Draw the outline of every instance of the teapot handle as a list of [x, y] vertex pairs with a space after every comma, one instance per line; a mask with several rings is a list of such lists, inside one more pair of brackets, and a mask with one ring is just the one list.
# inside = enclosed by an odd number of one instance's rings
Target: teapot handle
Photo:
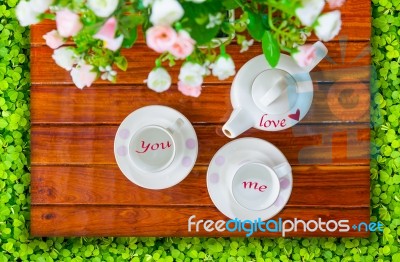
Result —
[[326, 46], [320, 41], [317, 42], [312, 45], [316, 48], [316, 56], [310, 65], [304, 68], [304, 69], [306, 72], [310, 72], [313, 68], [317, 66], [324, 57], [328, 54], [328, 50]]

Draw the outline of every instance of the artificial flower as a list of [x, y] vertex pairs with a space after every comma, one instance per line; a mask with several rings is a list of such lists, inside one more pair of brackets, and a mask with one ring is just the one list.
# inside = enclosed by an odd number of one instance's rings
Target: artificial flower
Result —
[[57, 30], [53, 30], [43, 35], [43, 37], [46, 41], [46, 43], [50, 48], [55, 49], [56, 49], [64, 44], [65, 42], [64, 38], [59, 34]]
[[341, 28], [342, 21], [341, 20], [341, 15], [340, 11], [336, 10], [335, 10], [320, 16], [317, 21], [318, 23], [316, 27], [315, 28], [315, 33], [319, 39], [326, 42], [332, 40], [339, 32]]
[[38, 17], [40, 14], [32, 9], [30, 2], [28, 2], [23, 0], [18, 3], [18, 4], [15, 9], [16, 16], [21, 26], [27, 26], [38, 23], [40, 21]]
[[155, 0], [142, 0], [142, 5], [146, 8], [152, 5], [153, 5], [153, 4]]
[[171, 85], [171, 77], [165, 68], [161, 67], [157, 67], [152, 70], [149, 74], [147, 80], [146, 80], [148, 88], [156, 92], [163, 92], [169, 89]]
[[253, 45], [254, 41], [254, 39], [249, 40], [249, 41], [245, 39], [246, 40], [243, 40], [241, 44], [241, 48], [240, 53], [242, 53], [248, 51], [249, 47]]
[[185, 84], [183, 81], [179, 81], [178, 84], [178, 90], [183, 94], [187, 96], [198, 97], [200, 96], [202, 88], [201, 89], [201, 84], [197, 86], [193, 86]]
[[298, 48], [298, 52], [294, 53], [292, 56], [296, 62], [300, 67], [305, 67], [309, 66], [313, 62], [316, 57], [316, 48], [312, 45], [304, 45], [299, 47]]
[[53, 3], [53, 0], [30, 0], [30, 6], [32, 9], [34, 11], [38, 13], [43, 13], [48, 10], [50, 5]]
[[308, 26], [312, 26], [312, 25], [323, 10], [325, 4], [324, 0], [302, 0], [301, 3], [301, 7], [297, 8], [295, 11], [296, 15], [300, 20], [303, 25]]
[[184, 30], [179, 30], [177, 38], [174, 44], [169, 48], [169, 52], [174, 56], [179, 59], [184, 59], [190, 55], [193, 52], [194, 48], [195, 41], [190, 37], [189, 33]]
[[203, 82], [203, 75], [205, 74], [205, 70], [203, 66], [196, 63], [189, 62], [185, 62], [187, 63], [184, 63], [180, 70], [180, 73], [178, 77], [179, 79], [184, 85], [189, 86], [195, 87], [200, 86]]
[[79, 15], [75, 13], [68, 9], [64, 9], [57, 12], [56, 13], [56, 21], [57, 29], [59, 33], [62, 37], [69, 37], [74, 36], [81, 30], [83, 26], [80, 20], [80, 19]]
[[173, 44], [177, 41], [177, 34], [175, 30], [171, 27], [169, 26], [153, 26], [146, 31], [146, 42], [149, 47], [155, 51], [159, 53], [162, 53], [169, 50]]
[[169, 26], [171, 25], [182, 18], [184, 14], [184, 10], [180, 4], [177, 0], [156, 0], [153, 4], [151, 13], [150, 18], [151, 23], [154, 25], [160, 25]]
[[189, 96], [198, 97], [201, 93], [201, 86], [203, 82], [203, 75], [205, 74], [205, 70], [203, 66], [195, 63], [190, 62], [186, 62], [181, 68], [180, 73], [178, 77], [180, 81], [178, 81], [178, 90], [184, 94], [185, 95]]
[[71, 76], [74, 83], [79, 89], [83, 89], [85, 86], [90, 87], [92, 83], [96, 80], [97, 76], [97, 74], [93, 71], [94, 67], [85, 63], [82, 63], [72, 69], [71, 72]]
[[117, 28], [117, 21], [114, 17], [110, 17], [101, 28], [93, 37], [97, 39], [103, 40], [104, 44], [104, 47], [112, 51], [116, 51], [117, 50], [121, 47], [123, 40], [123, 35], [118, 36], [120, 37], [115, 37], [115, 35]]
[[105, 67], [99, 67], [99, 71], [103, 73], [101, 76], [102, 81], [103, 80], [107, 80], [111, 82], [114, 82], [116, 79], [117, 72], [114, 70], [113, 70], [111, 66], [107, 66]]
[[62, 67], [63, 68], [68, 71], [69, 71], [74, 67], [72, 66], [78, 62], [75, 54], [71, 47], [62, 47], [61, 48], [54, 50], [52, 57], [58, 66]]
[[223, 19], [223, 18], [221, 13], [217, 13], [216, 15], [210, 14], [209, 15], [209, 22], [206, 27], [207, 29], [214, 28], [216, 26], [221, 24]]
[[341, 7], [345, 2], [347, 0], [327, 0], [328, 3], [330, 8], [332, 9]]
[[224, 80], [230, 77], [231, 76], [235, 75], [235, 65], [231, 57], [227, 55], [221, 55], [211, 67], [212, 67], [212, 74], [217, 77], [218, 77], [219, 80]]
[[118, 5], [119, 1], [117, 0], [88, 0], [87, 4], [90, 9], [98, 16], [101, 17], [109, 17], [116, 9]]

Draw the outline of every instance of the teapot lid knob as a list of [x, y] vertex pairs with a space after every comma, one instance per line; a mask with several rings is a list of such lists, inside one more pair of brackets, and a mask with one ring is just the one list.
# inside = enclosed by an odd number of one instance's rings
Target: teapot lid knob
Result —
[[270, 69], [262, 72], [257, 76], [253, 82], [252, 87], [252, 97], [255, 103], [263, 112], [271, 114], [279, 114], [284, 113], [290, 110], [296, 102], [297, 98], [297, 86], [296, 81], [290, 74], [283, 70], [279, 69]]

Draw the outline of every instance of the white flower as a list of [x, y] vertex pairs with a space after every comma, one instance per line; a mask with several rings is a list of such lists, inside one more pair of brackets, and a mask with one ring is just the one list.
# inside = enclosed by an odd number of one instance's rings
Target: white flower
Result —
[[49, 7], [53, 2], [53, 0], [30, 0], [30, 5], [33, 11], [40, 13], [43, 13], [49, 9]]
[[184, 14], [184, 10], [180, 4], [177, 0], [156, 0], [153, 5], [150, 20], [153, 25], [163, 25], [167, 26], [171, 25], [175, 22], [182, 18]]
[[248, 51], [249, 47], [253, 45], [254, 41], [254, 39], [252, 39], [248, 41], [246, 40], [244, 40], [242, 41], [240, 53], [242, 53]]
[[88, 3], [88, 6], [97, 16], [102, 17], [109, 17], [116, 9], [118, 5], [119, 1], [117, 0], [88, 0], [87, 5]]
[[33, 10], [31, 6], [30, 2], [24, 1], [20, 1], [18, 5], [16, 6], [15, 10], [17, 19], [18, 19], [21, 26], [27, 26], [38, 23], [39, 21], [38, 17], [40, 13]]
[[217, 13], [216, 15], [209, 14], [209, 22], [206, 27], [208, 29], [209, 29], [221, 24], [222, 22], [222, 15], [221, 13]]
[[333, 39], [339, 32], [341, 28], [342, 21], [341, 20], [341, 15], [340, 11], [336, 10], [325, 14], [319, 17], [317, 21], [318, 23], [316, 27], [315, 28], [315, 32], [318, 38], [323, 41], [329, 41]]
[[71, 48], [67, 47], [62, 47], [60, 48], [55, 50], [52, 56], [57, 65], [63, 68], [68, 71], [70, 71], [72, 69], [73, 65], [77, 63], [78, 61], [76, 56], [74, 52]]
[[105, 67], [99, 67], [100, 72], [102, 72], [101, 79], [103, 80], [107, 80], [111, 82], [115, 81], [117, 73], [115, 70], [113, 70], [111, 66], [107, 66]]
[[155, 0], [143, 0], [142, 3], [145, 8], [149, 7], [149, 6], [153, 5], [153, 4]]
[[187, 62], [181, 68], [180, 72], [179, 77], [178, 77], [181, 82], [188, 86], [193, 86], [191, 87], [200, 86], [203, 82], [203, 75], [205, 75], [205, 68], [201, 65], [195, 63]]
[[149, 73], [146, 83], [147, 81], [147, 87], [156, 92], [163, 92], [169, 89], [171, 85], [171, 78], [167, 70], [162, 67], [157, 67], [159, 68], [155, 68]]
[[218, 77], [219, 80], [224, 80], [230, 77], [231, 76], [235, 75], [235, 65], [231, 57], [229, 56], [220, 56], [217, 60], [212, 66], [212, 72], [214, 76]]
[[96, 80], [97, 74], [93, 71], [94, 67], [83, 62], [84, 63], [81, 63], [77, 66], [72, 69], [71, 74], [72, 79], [74, 83], [79, 89], [83, 89], [85, 86], [90, 87], [92, 83]]
[[325, 2], [324, 0], [302, 0], [301, 3], [302, 6], [296, 9], [295, 12], [297, 16], [300, 20], [303, 25], [307, 26], [311, 26], [317, 18], [323, 9]]

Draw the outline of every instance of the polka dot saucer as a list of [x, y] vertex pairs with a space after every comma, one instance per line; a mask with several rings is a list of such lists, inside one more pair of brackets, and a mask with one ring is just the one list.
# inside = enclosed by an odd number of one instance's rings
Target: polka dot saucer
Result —
[[[237, 218], [241, 220], [256, 220], [260, 218], [263, 221], [269, 219], [279, 213], [284, 207], [288, 201], [291, 194], [293, 181], [291, 168], [286, 158], [281, 151], [269, 142], [256, 138], [242, 138], [233, 141], [223, 146], [214, 156], [209, 166], [207, 174], [207, 186], [210, 197], [218, 210], [231, 219]], [[257, 165], [263, 165], [271, 167], [280, 173], [274, 187], [278, 187], [278, 191], [274, 199], [268, 207], [256, 209], [248, 208], [240, 204], [233, 192], [236, 178], [239, 169], [244, 166], [249, 166], [249, 163], [257, 163]], [[255, 174], [248, 172], [244, 174], [244, 178], [250, 180], [255, 179]], [[252, 202], [260, 201], [256, 196]], [[246, 197], [243, 193], [242, 197]]]
[[[198, 140], [194, 129], [189, 120], [179, 112], [169, 107], [156, 105], [141, 108], [133, 112], [123, 120], [116, 133], [114, 143], [114, 153], [117, 164], [124, 175], [132, 182], [142, 187], [149, 189], [163, 189], [171, 187], [182, 181], [191, 171], [196, 161], [198, 153]], [[160, 169], [152, 169], [151, 164], [158, 165], [159, 160], [161, 155], [153, 152], [146, 158], [142, 162], [136, 160], [134, 155], [135, 151], [133, 147], [142, 145], [141, 151], [135, 150], [140, 153], [157, 149], [164, 149], [167, 147], [173, 147], [173, 153], [169, 154], [166, 166]], [[148, 138], [150, 132], [142, 132], [149, 127], [165, 130], [160, 132], [168, 133], [167, 138], [171, 137], [171, 143], [153, 143], [149, 146], [139, 139], [136, 144], [134, 140], [138, 138], [138, 134]], [[146, 169], [142, 168], [136, 164], [141, 163], [146, 160]], [[171, 126], [175, 126], [175, 130], [170, 132]]]

